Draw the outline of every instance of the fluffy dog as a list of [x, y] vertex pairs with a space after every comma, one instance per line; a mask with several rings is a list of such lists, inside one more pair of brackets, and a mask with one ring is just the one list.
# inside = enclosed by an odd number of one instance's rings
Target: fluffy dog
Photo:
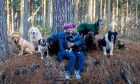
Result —
[[38, 44], [38, 52], [42, 53], [41, 54], [41, 59], [43, 59], [44, 54], [47, 53], [47, 57], [49, 57], [48, 52], [48, 46], [47, 42], [43, 39], [39, 39]]
[[110, 55], [113, 55], [113, 50], [114, 44], [116, 40], [116, 37], [118, 33], [116, 32], [109, 31], [108, 33], [103, 36], [103, 37], [99, 39], [98, 44], [99, 47], [103, 49], [103, 54], [106, 55], [107, 55], [107, 50], [109, 50]]
[[95, 39], [95, 35], [94, 32], [88, 32], [88, 33], [85, 38], [85, 43], [87, 47], [87, 51], [90, 52], [92, 52], [93, 47], [94, 49], [94, 44], [93, 43]]
[[102, 27], [103, 23], [102, 19], [98, 19], [98, 21], [93, 24], [86, 23], [82, 23], [78, 25], [77, 30], [82, 37], [84, 37], [84, 35], [85, 35], [89, 32], [94, 32], [95, 35], [98, 34], [100, 28]]
[[56, 34], [53, 34], [47, 38], [48, 47], [49, 55], [53, 55], [58, 53], [59, 47], [59, 42], [57, 37]]
[[23, 51], [28, 52], [26, 53], [33, 54], [35, 52], [35, 48], [34, 45], [21, 37], [19, 35], [13, 34], [11, 39], [13, 40], [17, 47], [19, 51], [19, 55], [18, 53], [19, 56], [23, 55]]
[[42, 35], [38, 28], [36, 27], [31, 27], [28, 31], [28, 36], [31, 43], [34, 44], [35, 48], [39, 47], [36, 45], [38, 45], [38, 41], [39, 39], [43, 39]]

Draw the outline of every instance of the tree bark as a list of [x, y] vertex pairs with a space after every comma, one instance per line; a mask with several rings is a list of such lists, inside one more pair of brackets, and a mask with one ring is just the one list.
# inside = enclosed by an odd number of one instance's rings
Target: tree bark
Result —
[[102, 18], [102, 0], [100, 0], [100, 16], [98, 17]]
[[20, 33], [23, 37], [23, 30], [24, 26], [23, 28], [24, 23], [23, 25], [24, 15], [24, 0], [21, 0], [20, 3]]
[[72, 22], [72, 0], [54, 0], [53, 5], [53, 10], [54, 8], [53, 13], [53, 33], [55, 33], [63, 30], [63, 27], [65, 23], [69, 23]]
[[104, 17], [103, 15], [104, 20], [104, 24], [103, 33], [106, 33], [107, 28], [107, 24], [106, 17], [107, 17], [106, 14], [106, 9], [107, 11], [106, 7], [107, 9], [106, 4], [106, 0], [104, 0]]
[[119, 27], [118, 24], [119, 26], [118, 21], [118, 0], [116, 2], [116, 23], [117, 23], [116, 27], [116, 31], [119, 31]]
[[115, 14], [114, 16], [115, 12], [115, 4], [114, 6], [115, 3], [114, 2], [116, 1], [112, 0], [112, 30], [114, 31], [115, 30], [114, 26], [115, 24], [115, 20], [114, 18]]
[[78, 16], [78, 8], [79, 0], [75, 0], [74, 13], [74, 21], [77, 22], [79, 21]]
[[135, 22], [137, 28], [138, 22], [138, 0], [135, 0]]
[[91, 21], [92, 21], [93, 17], [92, 18], [92, 14], [93, 6], [92, 8], [93, 2], [93, 0], [89, 0], [88, 9], [88, 20]]
[[58, 24], [57, 20], [58, 16], [57, 17], [58, 12], [57, 7], [58, 9], [58, 4], [57, 6], [58, 0], [53, 0], [53, 22], [52, 31], [53, 33], [57, 33], [57, 24], [58, 26], [57, 22]]
[[6, 17], [5, 4], [5, 0], [0, 0], [0, 60], [2, 60], [9, 56], [9, 51], [8, 44], [7, 31], [6, 21]]
[[126, 5], [126, 22], [127, 24], [128, 16], [128, 9], [129, 5], [128, 4], [128, 0], [127, 0]]
[[53, 18], [53, 0], [50, 0], [50, 28], [52, 28]]
[[13, 4], [13, 0], [11, 0], [11, 33], [13, 33], [15, 29], [14, 26], [14, 13]]
[[104, 21], [106, 18], [106, 0], [104, 0]]
[[96, 16], [95, 18], [96, 12], [96, 0], [93, 0], [93, 22], [95, 22]]
[[[32, 0], [30, 0], [28, 1], [29, 11], [29, 16], [33, 15], [32, 14]], [[32, 25], [31, 20], [29, 20], [29, 27], [33, 26]]]
[[23, 25], [24, 23], [23, 28], [23, 36], [27, 41], [28, 37], [28, 28], [29, 30], [28, 23], [28, 0], [24, 0], [24, 12]]
[[110, 12], [111, 8], [110, 7], [111, 3], [110, 5], [110, 0], [108, 0], [108, 12], [107, 16], [108, 20], [107, 29], [107, 31], [111, 30], [111, 20], [110, 22], [111, 18], [111, 10]]
[[7, 25], [8, 33], [10, 33], [10, 19], [9, 21], [10, 15], [10, 9], [9, 2], [10, 4], [9, 0], [7, 0]]
[[[50, 18], [51, 14], [51, 0], [48, 0], [47, 3], [48, 4], [47, 9], [47, 30], [49, 30], [50, 26], [51, 16]], [[44, 3], [45, 3], [45, 2], [44, 1]], [[44, 14], [45, 14], [45, 13], [44, 12]]]

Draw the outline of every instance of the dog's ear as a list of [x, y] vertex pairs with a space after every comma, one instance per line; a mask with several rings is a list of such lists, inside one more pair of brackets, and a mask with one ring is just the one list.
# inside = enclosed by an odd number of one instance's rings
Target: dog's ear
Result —
[[116, 35], [118, 35], [118, 33], [116, 32], [113, 33]]
[[41, 40], [41, 39], [39, 39], [38, 42], [39, 46], [41, 43], [40, 44]]
[[40, 32], [40, 31], [38, 27], [34, 29], [38, 32], [36, 33]]
[[113, 31], [108, 31], [108, 34], [111, 34], [112, 32]]

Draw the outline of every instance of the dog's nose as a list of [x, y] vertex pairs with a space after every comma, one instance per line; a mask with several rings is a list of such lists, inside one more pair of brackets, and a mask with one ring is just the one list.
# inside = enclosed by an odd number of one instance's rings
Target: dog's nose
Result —
[[31, 33], [35, 34], [35, 32], [33, 32]]

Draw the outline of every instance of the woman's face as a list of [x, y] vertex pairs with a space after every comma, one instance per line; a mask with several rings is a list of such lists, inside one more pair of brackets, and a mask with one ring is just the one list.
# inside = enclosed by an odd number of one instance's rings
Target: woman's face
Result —
[[67, 32], [71, 34], [74, 33], [75, 29], [67, 29]]

